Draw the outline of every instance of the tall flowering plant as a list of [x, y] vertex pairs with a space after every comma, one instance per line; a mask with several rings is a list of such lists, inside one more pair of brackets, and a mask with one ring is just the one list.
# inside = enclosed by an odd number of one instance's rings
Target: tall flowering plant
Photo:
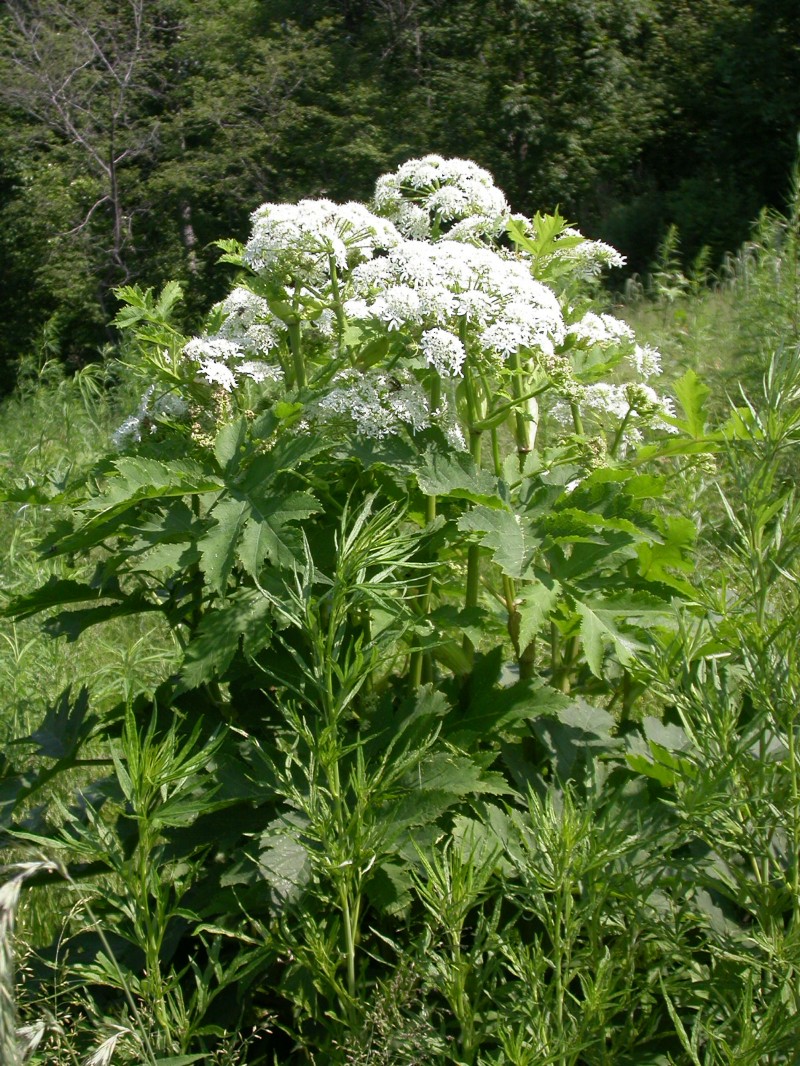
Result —
[[[558, 687], [621, 685], [632, 649], [683, 586], [679, 576], [691, 532], [653, 507], [662, 490], [658, 479], [640, 475], [635, 457], [642, 443], [681, 431], [671, 400], [658, 391], [659, 353], [637, 343], [627, 324], [592, 309], [589, 283], [605, 268], [623, 262], [612, 247], [585, 239], [558, 216], [515, 217], [489, 174], [472, 162], [429, 155], [380, 178], [371, 205], [312, 200], [258, 207], [247, 243], [223, 242], [224, 260], [237, 268], [236, 282], [195, 338], [181, 335], [170, 322], [180, 289], [170, 283], [158, 298], [131, 286], [118, 291], [125, 305], [115, 321], [127, 337], [128, 359], [146, 382], [141, 404], [117, 429], [112, 454], [75, 503], [74, 522], [52, 535], [51, 553], [109, 549], [89, 584], [60, 581], [16, 606], [23, 611], [60, 602], [102, 601], [76, 612], [67, 609], [51, 625], [71, 635], [116, 613], [158, 609], [183, 642], [178, 690], [205, 687], [224, 705], [221, 684], [274, 647], [283, 625], [277, 589], [307, 568], [315, 550], [324, 553], [344, 512], [358, 501], [375, 511], [390, 503], [401, 510], [404, 535], [415, 534], [419, 551], [403, 556], [406, 581], [390, 609], [405, 620], [387, 662], [410, 683], [469, 675], [476, 651], [497, 647], [523, 680], [539, 671]], [[367, 601], [357, 612], [367, 633], [383, 623]]]
[[[380, 179], [371, 206], [316, 200], [259, 207], [247, 243], [224, 242], [224, 259], [236, 269], [236, 282], [193, 338], [172, 323], [180, 288], [119, 290], [126, 360], [142, 380], [141, 398], [88, 478], [46, 497], [62, 511], [44, 547], [63, 562], [59, 575], [6, 609], [19, 618], [49, 608], [49, 629], [70, 639], [113, 617], [156, 611], [172, 629], [180, 649], [174, 675], [99, 721], [84, 690], [75, 701], [67, 691], [29, 742], [56, 762], [33, 779], [15, 773], [7, 791], [23, 819], [32, 793], [78, 763], [83, 746], [102, 732], [114, 757], [115, 777], [93, 783], [102, 816], [83, 799], [62, 832], [64, 846], [105, 872], [134, 869], [135, 897], [105, 903], [108, 925], [148, 951], [136, 989], [158, 1019], [191, 1018], [194, 1034], [221, 1033], [208, 1004], [233, 979], [243, 1014], [263, 1019], [262, 986], [280, 990], [281, 1019], [298, 1040], [339, 1055], [344, 1031], [359, 1033], [384, 970], [380, 962], [415, 894], [435, 914], [437, 869], [452, 913], [453, 870], [481, 870], [472, 901], [480, 898], [513, 821], [486, 797], [502, 796], [524, 821], [531, 784], [590, 770], [591, 755], [617, 750], [609, 708], [628, 715], [637, 696], [636, 653], [655, 627], [669, 624], [671, 600], [684, 594], [693, 526], [667, 511], [657, 461], [704, 450], [702, 399], [687, 381], [678, 388], [682, 417], [658, 390], [659, 353], [639, 345], [625, 323], [592, 308], [592, 280], [620, 257], [605, 244], [586, 240], [558, 216], [515, 217], [487, 173], [471, 162], [428, 156]], [[473, 1061], [476, 1039], [461, 952], [464, 911], [449, 937], [454, 977], [442, 993], [461, 1030], [460, 1061]], [[163, 1046], [173, 1055], [188, 1049], [186, 1036]]]

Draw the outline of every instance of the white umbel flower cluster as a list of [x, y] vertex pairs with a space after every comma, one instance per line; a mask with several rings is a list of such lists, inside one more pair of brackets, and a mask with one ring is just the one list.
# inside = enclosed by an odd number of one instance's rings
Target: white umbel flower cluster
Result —
[[138, 410], [132, 415], [125, 419], [112, 435], [112, 441], [115, 447], [120, 450], [142, 441], [143, 437], [155, 434], [160, 423], [182, 421], [188, 415], [189, 407], [185, 400], [174, 392], [166, 392], [158, 393], [155, 385], [150, 385], [142, 396]]
[[368, 438], [381, 439], [396, 434], [404, 428], [415, 433], [426, 428], [432, 423], [426, 391], [409, 371], [399, 371], [394, 375], [379, 370], [363, 374], [352, 369], [338, 373], [334, 379], [335, 387], [322, 398], [309, 413], [314, 421], [321, 424], [346, 420], [353, 424], [357, 434]]
[[[543, 408], [571, 418], [577, 404], [596, 425], [624, 422], [626, 431], [670, 417], [670, 406], [648, 384], [660, 374], [660, 356], [653, 348], [637, 345], [631, 328], [611, 315], [577, 311], [534, 275], [553, 266], [552, 279], [589, 277], [624, 261], [611, 246], [585, 239], [558, 216], [537, 215], [529, 222], [513, 216], [490, 174], [472, 161], [427, 154], [378, 179], [372, 210], [361, 204], [306, 199], [294, 204], [265, 203], [252, 214], [252, 232], [240, 259], [255, 275], [247, 286], [239, 283], [216, 308], [208, 332], [184, 344], [181, 365], [187, 384], [211, 386], [216, 412], [234, 409], [223, 394], [241, 393], [248, 410], [280, 392], [284, 380], [305, 390], [305, 422], [345, 425], [363, 436], [379, 439], [394, 433], [415, 433], [436, 424], [458, 448], [465, 438], [457, 419], [474, 406], [468, 396], [478, 381], [479, 401], [489, 412], [513, 375], [524, 377], [526, 389], [535, 388]], [[139, 410], [117, 430], [116, 443], [137, 442], [167, 415], [147, 393]], [[611, 369], [651, 391], [630, 392], [630, 384], [596, 380]], [[375, 364], [386, 353], [392, 370]], [[514, 251], [498, 239], [509, 232]]]
[[340, 205], [326, 199], [306, 200], [293, 204], [265, 203], [252, 214], [252, 234], [244, 250], [244, 260], [257, 274], [296, 278], [306, 284], [323, 284], [328, 280], [331, 261], [341, 272], [383, 250], [396, 246], [401, 238], [393, 224], [385, 218], [374, 215], [363, 205], [354, 202]]
[[192, 338], [183, 348], [184, 357], [197, 364], [197, 374], [209, 384], [230, 393], [234, 391], [240, 379], [248, 378], [258, 383], [281, 380], [282, 374], [280, 367], [250, 356], [269, 351], [278, 344], [277, 332], [269, 321], [259, 322], [255, 320], [259, 313], [270, 314], [265, 301], [243, 289], [237, 289], [221, 306], [224, 311], [233, 298], [233, 305], [245, 308], [245, 313], [230, 313], [218, 335]]
[[500, 236], [510, 213], [504, 195], [495, 185], [490, 173], [469, 160], [445, 158], [431, 154], [401, 165], [394, 173], [383, 175], [377, 182], [374, 198], [375, 210], [393, 221], [403, 235], [412, 239], [436, 239], [444, 233], [450, 239], [481, 242], [484, 238]]
[[578, 321], [569, 326], [569, 331], [576, 339], [585, 341], [592, 345], [615, 345], [625, 341], [631, 341], [635, 338], [633, 331], [627, 324], [611, 315], [588, 312]]
[[[433, 243], [408, 240], [381, 258], [357, 266], [352, 273], [351, 298], [344, 304], [347, 318], [416, 334], [429, 365], [446, 367], [446, 375], [460, 374], [466, 355], [460, 334], [466, 322], [472, 350], [500, 362], [523, 349], [551, 353], [567, 334], [557, 296], [546, 286], [533, 278], [525, 263], [490, 249], [446, 240]], [[430, 354], [434, 336], [437, 354], [447, 345], [451, 355], [443, 362]]]

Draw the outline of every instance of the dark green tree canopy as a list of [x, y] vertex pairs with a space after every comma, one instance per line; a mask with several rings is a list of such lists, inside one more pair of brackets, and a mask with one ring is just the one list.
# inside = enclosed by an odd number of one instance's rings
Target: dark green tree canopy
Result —
[[378, 175], [411, 156], [432, 152], [468, 157], [491, 170], [518, 212], [560, 209], [586, 232], [617, 243], [635, 269], [644, 269], [667, 225], [677, 223], [687, 256], [707, 243], [717, 255], [738, 245], [762, 205], [782, 205], [794, 154], [800, 101], [800, 10], [789, 0], [318, 0], [146, 0], [8, 0], [0, 14], [0, 253], [3, 259], [1, 364], [7, 388], [17, 359], [47, 342], [49, 351], [81, 363], [108, 341], [114, 286], [141, 277], [154, 286], [172, 276], [189, 283], [188, 314], [206, 305], [225, 285], [212, 244], [218, 237], [245, 235], [249, 213], [263, 201], [322, 195], [336, 199], [367, 198]]

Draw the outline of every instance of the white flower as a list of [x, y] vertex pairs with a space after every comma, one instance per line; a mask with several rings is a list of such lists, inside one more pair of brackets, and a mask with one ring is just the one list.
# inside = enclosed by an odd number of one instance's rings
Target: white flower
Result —
[[[580, 274], [587, 278], [596, 277], [605, 269], [624, 266], [626, 262], [626, 258], [609, 244], [599, 241], [584, 239], [582, 243], [566, 251], [566, 257], [574, 261]], [[579, 231], [569, 228], [564, 231], [564, 236], [580, 236]]]
[[623, 419], [629, 411], [629, 404], [625, 392], [625, 386], [603, 382], [597, 382], [586, 387], [584, 395], [584, 406], [595, 413], [605, 416], [610, 416], [619, 420]]
[[439, 216], [443, 219], [449, 221], [461, 216], [468, 206], [468, 198], [464, 190], [451, 185], [444, 185], [437, 189], [426, 198], [425, 202], [427, 210]]
[[133, 443], [139, 443], [142, 438], [142, 419], [137, 415], [131, 415], [126, 418], [120, 426], [116, 429], [112, 435], [112, 442], [115, 448], [121, 450]]
[[244, 260], [257, 273], [277, 275], [282, 280], [287, 273], [300, 277], [307, 283], [318, 284], [328, 279], [331, 259], [340, 270], [372, 257], [375, 251], [394, 247], [401, 238], [391, 221], [372, 214], [365, 206], [355, 203], [338, 205], [327, 199], [300, 200], [297, 204], [264, 204], [252, 214], [252, 232], [244, 252]]
[[434, 328], [423, 333], [421, 339], [421, 347], [428, 364], [436, 369], [437, 373], [443, 377], [451, 377], [460, 376], [467, 354], [463, 344], [460, 339], [444, 329]]
[[206, 359], [201, 364], [199, 370], [199, 374], [205, 378], [211, 385], [218, 385], [228, 392], [232, 392], [236, 385], [236, 379], [234, 374], [226, 364], [210, 359]]
[[396, 206], [395, 222], [401, 233], [408, 238], [419, 240], [429, 238], [431, 234], [431, 224], [429, 215], [423, 208], [409, 201], [403, 201]]
[[468, 322], [484, 326], [495, 317], [497, 306], [497, 297], [478, 289], [474, 288], [458, 292], [454, 296], [453, 301], [455, 314], [464, 317]]
[[407, 324], [417, 325], [421, 320], [420, 299], [415, 290], [406, 285], [397, 285], [386, 290], [374, 303], [371, 309], [372, 315], [388, 326], [389, 331], [396, 330]]
[[341, 372], [334, 380], [337, 386], [318, 402], [310, 414], [323, 423], [343, 418], [353, 422], [357, 433], [367, 438], [380, 439], [398, 433], [404, 426], [416, 432], [430, 425], [430, 414], [427, 396], [421, 386], [408, 371], [399, 371], [393, 375], [381, 371], [359, 372], [354, 370]]
[[593, 312], [588, 312], [577, 322], [570, 325], [567, 331], [579, 339], [587, 341], [592, 344], [611, 344], [633, 339], [634, 333], [627, 324], [609, 314], [597, 314]]
[[346, 315], [362, 321], [371, 318], [392, 330], [419, 329], [421, 334], [438, 328], [456, 336], [462, 319], [479, 330], [482, 348], [506, 357], [523, 348], [536, 349], [549, 355], [564, 338], [565, 328], [558, 299], [549, 288], [532, 277], [526, 264], [487, 247], [462, 244], [448, 239], [433, 243], [408, 240], [377, 260], [359, 265], [352, 273], [352, 294], [345, 304]]
[[245, 329], [258, 320], [268, 320], [272, 317], [267, 300], [241, 286], [237, 286], [231, 292], [218, 306], [228, 316], [228, 320], [237, 320]]
[[636, 373], [645, 380], [661, 375], [661, 356], [657, 350], [648, 345], [641, 346], [637, 344], [628, 359]]
[[184, 346], [183, 352], [190, 359], [198, 362], [217, 361], [243, 355], [241, 347], [238, 343], [219, 336], [213, 337], [195, 337]]
[[282, 371], [279, 367], [259, 361], [246, 361], [239, 364], [236, 368], [236, 373], [243, 376], [248, 377], [257, 383], [262, 383], [266, 381], [280, 381], [283, 377]]
[[449, 159], [433, 154], [406, 162], [392, 174], [380, 176], [376, 185], [374, 201], [377, 210], [392, 220], [406, 237], [432, 237], [435, 228], [444, 223], [452, 226], [446, 235], [450, 239], [469, 241], [480, 240], [482, 236], [501, 232], [509, 215], [505, 198], [488, 172], [470, 160]]

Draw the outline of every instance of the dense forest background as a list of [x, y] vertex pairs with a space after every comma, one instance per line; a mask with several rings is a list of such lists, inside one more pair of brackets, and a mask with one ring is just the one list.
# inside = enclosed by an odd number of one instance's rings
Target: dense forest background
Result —
[[795, 0], [202, 0], [7, 0], [0, 14], [0, 306], [0, 391], [11, 387], [19, 358], [36, 350], [80, 366], [111, 340], [107, 325], [115, 309], [112, 287], [135, 280], [155, 286], [172, 277], [188, 283], [187, 315], [197, 314], [229, 284], [212, 242], [221, 237], [245, 237], [250, 212], [262, 202], [323, 195], [337, 200], [368, 199], [376, 177], [409, 157], [430, 152], [467, 157], [490, 169], [515, 210], [528, 214], [557, 207], [588, 235], [611, 241], [628, 257], [629, 270], [644, 270], [668, 227], [676, 224], [687, 260], [707, 246], [713, 261], [742, 242], [761, 207], [784, 205], [800, 122], [800, 7]]

